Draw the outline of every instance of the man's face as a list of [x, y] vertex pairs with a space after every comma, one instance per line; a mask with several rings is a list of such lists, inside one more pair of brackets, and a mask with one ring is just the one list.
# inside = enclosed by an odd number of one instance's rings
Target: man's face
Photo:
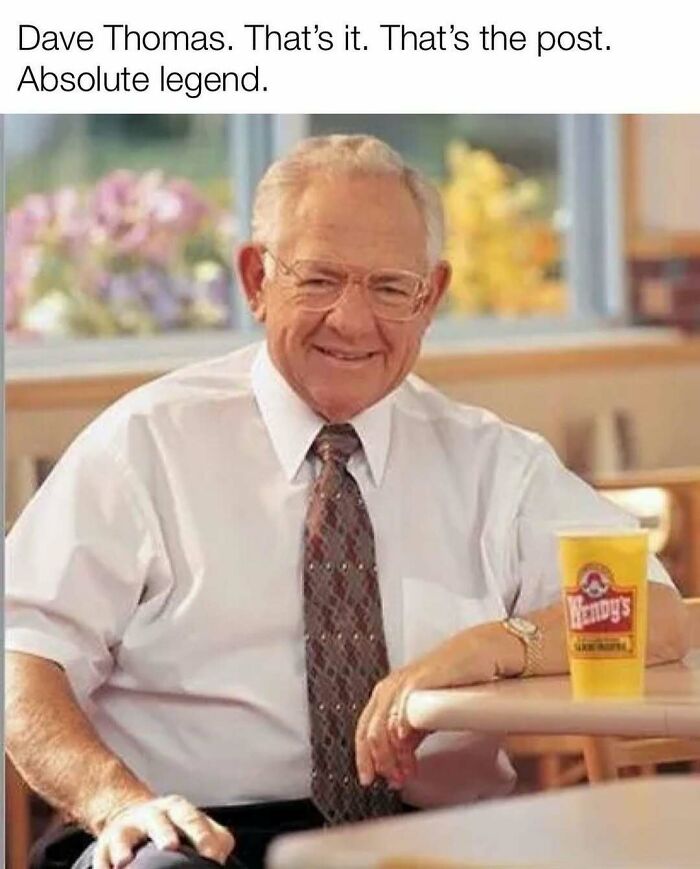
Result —
[[339, 177], [309, 182], [296, 195], [291, 194], [282, 208], [280, 235], [272, 253], [289, 266], [300, 260], [319, 260], [345, 264], [359, 270], [398, 269], [428, 276], [430, 295], [426, 306], [416, 318], [404, 323], [379, 319], [371, 309], [364, 289], [353, 281], [333, 308], [325, 311], [306, 311], [292, 297], [278, 268], [269, 269], [269, 278], [255, 277], [254, 257], [260, 251], [241, 252], [241, 271], [255, 316], [265, 324], [269, 351], [275, 365], [295, 391], [317, 413], [332, 422], [345, 421], [382, 399], [406, 377], [418, 355], [421, 339], [449, 279], [449, 269], [444, 262], [427, 275], [426, 234], [424, 223], [411, 194], [398, 179], [366, 176]]

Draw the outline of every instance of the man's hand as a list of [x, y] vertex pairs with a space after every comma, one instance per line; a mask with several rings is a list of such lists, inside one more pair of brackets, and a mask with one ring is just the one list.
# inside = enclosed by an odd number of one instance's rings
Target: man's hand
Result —
[[415, 751], [428, 733], [412, 729], [406, 718], [406, 701], [411, 691], [469, 685], [490, 681], [502, 673], [522, 671], [524, 660], [521, 642], [511, 636], [498, 624], [491, 623], [478, 626], [461, 632], [413, 663], [392, 672], [377, 684], [368, 703], [358, 719], [355, 742], [357, 770], [360, 782], [367, 787], [380, 774], [392, 788], [400, 789], [416, 771]]
[[167, 796], [127, 806], [109, 819], [99, 835], [93, 858], [93, 869], [119, 869], [128, 865], [134, 857], [134, 849], [149, 839], [161, 850], [178, 850], [182, 836], [192, 845], [201, 856], [224, 864], [234, 845], [234, 838], [229, 831], [208, 817], [181, 796]]

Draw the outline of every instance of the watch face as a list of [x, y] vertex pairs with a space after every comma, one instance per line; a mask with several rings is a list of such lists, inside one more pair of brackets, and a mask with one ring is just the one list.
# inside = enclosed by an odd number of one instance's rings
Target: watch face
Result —
[[510, 625], [519, 633], [527, 637], [532, 637], [536, 635], [538, 630], [536, 626], [527, 620], [518, 617], [514, 617], [509, 620]]

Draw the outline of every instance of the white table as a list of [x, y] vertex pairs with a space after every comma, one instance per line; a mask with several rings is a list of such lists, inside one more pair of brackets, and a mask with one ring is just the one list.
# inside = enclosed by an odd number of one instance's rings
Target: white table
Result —
[[507, 680], [468, 688], [413, 692], [407, 702], [407, 717], [414, 727], [430, 730], [476, 730], [515, 733], [555, 733], [650, 737], [657, 736], [700, 737], [700, 649], [695, 649], [682, 662], [649, 668], [646, 673], [646, 694], [639, 699], [609, 700], [572, 700], [568, 676], [545, 677]]
[[535, 869], [697, 869], [700, 864], [700, 777], [657, 777], [646, 779], [631, 779], [525, 797], [515, 797], [469, 806], [422, 813], [327, 830], [284, 836], [274, 842], [268, 856], [268, 869], [380, 869], [402, 865], [391, 858], [418, 858], [410, 866], [423, 869], [452, 866], [474, 869], [508, 869], [512, 867]]

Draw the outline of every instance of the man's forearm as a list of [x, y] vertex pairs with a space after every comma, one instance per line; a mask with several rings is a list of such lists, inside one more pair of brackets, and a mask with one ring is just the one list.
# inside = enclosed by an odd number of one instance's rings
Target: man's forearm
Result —
[[75, 699], [65, 674], [56, 664], [39, 657], [16, 652], [8, 652], [6, 656], [6, 747], [12, 761], [30, 786], [50, 803], [94, 833], [99, 833], [107, 818], [123, 807], [137, 801], [152, 798], [154, 794], [101, 741]]
[[[648, 666], [679, 659], [688, 651], [689, 645], [687, 618], [682, 600], [675, 589], [651, 581], [648, 585], [649, 594], [648, 633], [646, 659]], [[542, 630], [542, 660], [538, 669], [538, 675], [563, 673], [569, 670], [566, 647], [565, 618], [562, 604], [558, 603], [544, 609], [528, 614], [527, 618]], [[482, 626], [490, 632], [497, 661], [498, 672], [504, 676], [514, 676], [522, 672], [525, 664], [524, 646], [520, 640], [509, 634], [497, 623]]]

